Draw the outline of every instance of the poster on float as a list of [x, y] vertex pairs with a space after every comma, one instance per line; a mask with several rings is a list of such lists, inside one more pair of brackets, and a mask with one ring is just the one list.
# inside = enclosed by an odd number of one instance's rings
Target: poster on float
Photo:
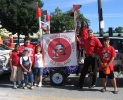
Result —
[[75, 33], [73, 32], [70, 32], [66, 33], [61, 33], [51, 34], [47, 34], [43, 35], [43, 44], [44, 60], [44, 66], [47, 67], [59, 67], [70, 66], [77, 65], [77, 57], [76, 46]]

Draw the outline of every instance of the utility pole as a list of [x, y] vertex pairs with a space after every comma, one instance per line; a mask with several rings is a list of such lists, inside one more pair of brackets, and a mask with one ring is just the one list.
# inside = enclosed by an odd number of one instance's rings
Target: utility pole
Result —
[[99, 35], [102, 36], [103, 36], [103, 31], [104, 25], [103, 16], [102, 12], [103, 14], [102, 9], [102, 4], [101, 0], [98, 0], [98, 10], [99, 22]]

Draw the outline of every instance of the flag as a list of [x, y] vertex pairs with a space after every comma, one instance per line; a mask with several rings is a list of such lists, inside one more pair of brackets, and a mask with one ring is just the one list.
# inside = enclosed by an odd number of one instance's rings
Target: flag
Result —
[[38, 7], [38, 2], [34, 2], [30, 4], [26, 4], [23, 6], [35, 9]]
[[82, 5], [77, 5], [73, 4], [73, 11], [77, 11], [80, 7], [81, 8]]

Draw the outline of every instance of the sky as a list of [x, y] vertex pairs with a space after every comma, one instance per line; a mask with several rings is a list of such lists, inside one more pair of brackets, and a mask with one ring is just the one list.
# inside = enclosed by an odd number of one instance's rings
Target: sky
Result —
[[[56, 7], [59, 7], [62, 11], [63, 12], [70, 10], [73, 6], [73, 4], [79, 4], [83, 6], [79, 9], [80, 11], [84, 16], [86, 18], [90, 20], [90, 28], [95, 32], [99, 31], [99, 27], [98, 12], [97, 0], [42, 0], [44, 3], [44, 7], [43, 5], [42, 9], [47, 10], [49, 14], [52, 12], [54, 12]], [[123, 0], [102, 0], [102, 5], [103, 15], [104, 27], [104, 31], [108, 31], [109, 27], [111, 27], [115, 28], [119, 26], [122, 26], [123, 28]]]

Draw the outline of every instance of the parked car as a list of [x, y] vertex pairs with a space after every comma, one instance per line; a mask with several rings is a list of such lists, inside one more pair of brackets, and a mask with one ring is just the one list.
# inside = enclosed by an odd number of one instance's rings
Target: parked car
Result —
[[[22, 45], [24, 44], [24, 39], [19, 39], [19, 44]], [[14, 43], [13, 43], [15, 47], [15, 43], [16, 45], [18, 43], [18, 39], [14, 39]], [[8, 45], [8, 42], [7, 44], [8, 39], [5, 39], [4, 42], [5, 45]]]
[[10, 73], [10, 69], [9, 62], [10, 55], [12, 50], [7, 47], [6, 45], [0, 44], [0, 75], [7, 73]]
[[[22, 45], [24, 44], [24, 39], [19, 39], [19, 44]], [[18, 43], [18, 39], [14, 39], [14, 47], [15, 45], [16, 44]]]
[[[110, 45], [114, 47], [116, 51], [117, 53], [119, 49], [120, 50], [122, 48], [123, 44], [123, 37], [110, 37]], [[97, 37], [101, 42], [103, 45], [103, 39], [102, 41], [103, 37]]]
[[31, 38], [31, 42], [32, 44], [36, 44], [40, 42], [40, 39], [38, 38]]

